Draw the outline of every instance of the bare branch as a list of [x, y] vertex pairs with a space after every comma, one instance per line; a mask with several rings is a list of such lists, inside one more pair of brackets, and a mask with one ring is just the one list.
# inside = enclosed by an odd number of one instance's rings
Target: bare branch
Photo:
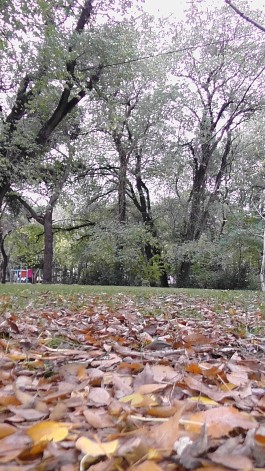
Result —
[[232, 4], [230, 0], [225, 0], [225, 3], [229, 5], [239, 16], [251, 24], [264, 33], [265, 31], [265, 27], [264, 27], [251, 18], [245, 14], [240, 10], [233, 4]]

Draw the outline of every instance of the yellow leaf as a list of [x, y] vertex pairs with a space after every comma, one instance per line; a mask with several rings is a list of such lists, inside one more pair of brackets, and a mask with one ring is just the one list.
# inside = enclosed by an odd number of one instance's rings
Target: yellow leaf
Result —
[[122, 397], [119, 402], [130, 402], [131, 400], [131, 405], [135, 407], [143, 407], [154, 406], [158, 404], [154, 396], [148, 395], [143, 395], [139, 393], [133, 393], [133, 394], [126, 396]]
[[150, 449], [149, 449], [147, 457], [148, 460], [161, 460], [163, 458], [162, 454], [157, 450], [152, 448]]
[[133, 466], [133, 468], [129, 468], [130, 470], [135, 471], [162, 471], [162, 468], [152, 461], [144, 461], [144, 462], [136, 466]]
[[26, 448], [19, 456], [19, 459], [22, 460], [27, 460], [36, 458], [38, 455], [42, 454], [45, 449], [47, 446], [48, 442], [43, 440], [37, 444], [35, 444], [31, 447]]
[[116, 451], [119, 444], [118, 440], [114, 440], [109, 442], [102, 443], [100, 442], [96, 442], [85, 437], [80, 437], [76, 442], [76, 448], [78, 449], [87, 455], [92, 456], [90, 457], [95, 457], [107, 455], [111, 455]]
[[11, 360], [15, 361], [24, 360], [27, 358], [25, 354], [15, 353], [7, 354], [7, 357]]
[[230, 391], [236, 388], [236, 385], [235, 385], [231, 383], [224, 383], [226, 384], [222, 384], [220, 387], [221, 390], [227, 392], [225, 391]]
[[120, 401], [121, 402], [128, 403], [126, 402], [131, 402], [132, 405], [140, 404], [143, 401], [144, 397], [142, 394], [138, 393], [135, 393], [128, 395], [121, 398]]
[[61, 441], [67, 437], [68, 433], [68, 428], [62, 423], [48, 420], [34, 425], [27, 430], [27, 435], [30, 436], [34, 443], [36, 444], [42, 441], [52, 441], [57, 442]]
[[195, 397], [191, 397], [187, 400], [201, 404], [208, 405], [218, 406], [219, 404], [215, 401], [204, 396], [193, 396]]
[[5, 437], [15, 433], [18, 430], [13, 426], [8, 424], [2, 423], [0, 425], [0, 439], [4, 438]]
[[228, 311], [229, 315], [232, 316], [236, 315], [237, 313], [237, 312], [234, 308], [230, 308]]

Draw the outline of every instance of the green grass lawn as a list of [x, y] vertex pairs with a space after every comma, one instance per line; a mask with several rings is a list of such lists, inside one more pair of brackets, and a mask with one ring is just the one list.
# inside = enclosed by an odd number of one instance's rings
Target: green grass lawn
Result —
[[126, 296], [131, 297], [135, 302], [146, 303], [150, 300], [157, 299], [165, 300], [169, 297], [175, 297], [205, 301], [215, 304], [225, 303], [232, 304], [237, 303], [247, 307], [251, 306], [252, 308], [265, 310], [265, 293], [257, 291], [241, 291], [219, 290], [191, 289], [136, 287], [114, 286], [63, 285], [59, 284], [53, 285], [33, 284], [12, 284], [8, 283], [0, 286], [0, 302], [6, 302], [8, 296], [12, 304], [18, 307], [22, 307], [31, 303], [36, 307], [39, 303], [43, 307], [46, 301], [48, 306], [53, 301], [66, 301], [70, 300], [74, 302], [84, 301], [88, 298], [98, 296], [101, 300], [110, 301]]

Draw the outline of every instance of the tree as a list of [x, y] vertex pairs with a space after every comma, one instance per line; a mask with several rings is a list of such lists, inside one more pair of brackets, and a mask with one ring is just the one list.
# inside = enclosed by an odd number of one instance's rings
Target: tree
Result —
[[[112, 41], [117, 42], [117, 37], [107, 37], [106, 33], [110, 32], [113, 24], [111, 18], [115, 12], [112, 2], [104, 3], [85, 0], [83, 4], [68, 1], [63, 5], [59, 2], [49, 1], [42, 4], [32, 4], [28, 6], [27, 2], [22, 1], [17, 10], [10, 4], [5, 13], [3, 20], [7, 40], [2, 43], [4, 60], [9, 64], [3, 69], [7, 72], [2, 81], [2, 88], [6, 93], [2, 114], [0, 146], [1, 168], [0, 191], [0, 207], [15, 178], [19, 179], [20, 173], [25, 174], [28, 163], [33, 160], [37, 162], [51, 148], [56, 132], [60, 132], [64, 122], [70, 123], [69, 118], [78, 105], [94, 88], [108, 65], [108, 61], [113, 55]], [[97, 26], [95, 20], [97, 15], [101, 15], [104, 11], [108, 11], [110, 26], [106, 23]], [[118, 5], [121, 11], [130, 5], [129, 1], [123, 0]], [[17, 61], [19, 65], [11, 75], [11, 69]], [[30, 41], [25, 34], [31, 27]], [[21, 45], [17, 45], [18, 37]], [[16, 30], [13, 25], [18, 25]]]
[[[155, 63], [135, 64], [129, 70], [126, 75], [116, 79], [114, 83], [99, 83], [96, 88], [98, 97], [95, 115], [90, 116], [92, 122], [89, 127], [94, 129], [94, 139], [99, 139], [98, 148], [101, 149], [103, 142], [105, 158], [102, 167], [105, 173], [107, 169], [116, 187], [118, 196], [118, 222], [125, 225], [128, 221], [128, 209], [130, 200], [141, 215], [143, 225], [152, 237], [153, 245], [148, 242], [145, 246], [145, 253], [147, 261], [151, 264], [156, 262], [160, 268], [160, 282], [162, 286], [168, 286], [167, 276], [157, 229], [151, 212], [151, 199], [147, 181], [151, 176], [153, 172], [152, 168], [160, 158], [164, 112], [164, 108], [169, 96], [165, 88], [165, 66], [156, 61]], [[134, 31], [135, 48], [139, 47], [137, 43], [137, 32]], [[142, 55], [147, 54], [144, 49]], [[121, 251], [123, 247], [121, 243]]]
[[[61, 194], [63, 186], [68, 178], [70, 171], [72, 159], [72, 155], [71, 154], [67, 157], [66, 162], [57, 161], [57, 171], [55, 171], [55, 163], [54, 161], [51, 167], [48, 163], [41, 169], [45, 176], [43, 181], [47, 188], [48, 201], [44, 210], [45, 211], [36, 211], [33, 206], [20, 195], [16, 193], [14, 195], [17, 200], [22, 204], [27, 211], [39, 224], [43, 225], [44, 231], [44, 254], [43, 258], [44, 262], [43, 267], [43, 283], [52, 283], [53, 250], [53, 212], [56, 205]], [[55, 160], [54, 156], [52, 160]]]
[[[184, 59], [173, 65], [172, 72], [175, 78], [175, 87], [181, 88], [183, 96], [177, 99], [175, 117], [179, 124], [177, 148], [185, 161], [185, 167], [190, 166], [189, 178], [192, 182], [187, 203], [187, 216], [183, 222], [181, 238], [183, 242], [199, 240], [209, 220], [211, 206], [219, 199], [223, 182], [233, 163], [234, 155], [233, 151], [235, 130], [248, 120], [262, 105], [264, 64], [262, 55], [261, 44], [255, 45], [249, 37], [249, 26], [238, 29], [238, 23], [226, 8], [215, 12], [198, 12], [194, 6], [189, 13], [189, 30], [182, 33], [186, 45], [193, 45], [194, 49], [186, 52]], [[180, 284], [187, 284], [191, 263], [187, 255], [180, 266], [179, 280]], [[253, 57], [256, 58], [253, 66]]]
[[232, 0], [225, 0], [226, 4], [227, 4], [242, 18], [251, 24], [264, 33], [265, 33], [265, 27], [260, 24], [252, 18], [246, 14], [235, 5], [230, 1]]

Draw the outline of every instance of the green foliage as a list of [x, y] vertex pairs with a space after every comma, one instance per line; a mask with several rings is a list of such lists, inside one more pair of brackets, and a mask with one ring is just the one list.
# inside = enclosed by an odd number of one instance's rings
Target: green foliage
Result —
[[[56, 231], [54, 239], [54, 266], [62, 275], [62, 281], [95, 284], [158, 285], [161, 273], [161, 258], [157, 255], [146, 261], [146, 245], [161, 249], [169, 273], [176, 278], [184, 258], [192, 265], [187, 283], [194, 287], [232, 289], [257, 288], [264, 219], [264, 83], [262, 71], [264, 66], [264, 40], [225, 5], [215, 9], [205, 8], [203, 2], [190, 2], [183, 20], [156, 21], [133, 10], [131, 16], [127, 10], [133, 3], [129, 1], [96, 1], [94, 13], [82, 32], [74, 30], [84, 3], [75, 1], [34, 0], [14, 2], [2, 0], [1, 36], [0, 43], [1, 59], [0, 185], [4, 195], [7, 182], [15, 192], [26, 195], [33, 193], [40, 197], [40, 205], [32, 204], [32, 209], [44, 210], [54, 207], [60, 196], [60, 207], [54, 211], [54, 227], [75, 225], [75, 221], [92, 221], [93, 225], [70, 231]], [[16, 230], [5, 239], [11, 265], [39, 266], [43, 257], [43, 228], [37, 224], [27, 223], [20, 217], [21, 206], [6, 196], [1, 217], [0, 232], [4, 236], [16, 225]], [[127, 223], [117, 225], [117, 192], [120, 175], [120, 163], [117, 142], [118, 135], [127, 166], [126, 183]], [[64, 101], [68, 103], [78, 97], [81, 101], [69, 113], [65, 111], [50, 135], [41, 142], [39, 131], [49, 129], [54, 110]], [[149, 204], [148, 210], [156, 231], [146, 231], [139, 208], [143, 192]], [[198, 217], [199, 237], [188, 237], [187, 227]], [[232, 148], [225, 154], [231, 131]], [[192, 206], [197, 190], [199, 197], [193, 213]], [[94, 80], [99, 66], [103, 66], [98, 80]], [[139, 191], [139, 173], [144, 184]], [[207, 169], [200, 183], [199, 177]]]
[[27, 225], [23, 225], [16, 230], [11, 233], [7, 240], [7, 249], [9, 254], [10, 266], [13, 267], [19, 267], [22, 265], [25, 267], [38, 267], [42, 266], [43, 260], [43, 228], [38, 224], [29, 224]]

